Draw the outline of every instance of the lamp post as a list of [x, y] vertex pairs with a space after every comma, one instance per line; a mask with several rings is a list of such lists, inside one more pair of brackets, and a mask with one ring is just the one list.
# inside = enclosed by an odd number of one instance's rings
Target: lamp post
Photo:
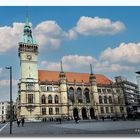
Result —
[[12, 66], [8, 67], [5, 68], [10, 70], [10, 134], [12, 134], [12, 123], [13, 115], [13, 111], [12, 98]]

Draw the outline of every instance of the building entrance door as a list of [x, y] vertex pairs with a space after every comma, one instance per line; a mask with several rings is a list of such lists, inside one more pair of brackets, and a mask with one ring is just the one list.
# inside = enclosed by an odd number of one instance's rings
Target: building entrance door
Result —
[[90, 111], [90, 115], [91, 119], [95, 119], [95, 113], [93, 108], [91, 108]]
[[82, 108], [82, 117], [83, 119], [87, 119], [87, 115], [86, 108]]
[[78, 111], [78, 109], [76, 108], [74, 108], [73, 113], [74, 119], [75, 117], [79, 118]]

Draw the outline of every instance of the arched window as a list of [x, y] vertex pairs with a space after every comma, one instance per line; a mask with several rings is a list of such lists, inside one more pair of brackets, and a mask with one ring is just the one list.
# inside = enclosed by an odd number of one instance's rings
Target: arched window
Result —
[[70, 87], [68, 91], [68, 98], [72, 101], [70, 102], [74, 102], [74, 88], [72, 87]]
[[46, 104], [46, 99], [45, 95], [42, 95], [41, 99], [42, 103], [42, 104]]
[[84, 94], [86, 99], [86, 103], [90, 103], [90, 102], [89, 89], [87, 87], [84, 91]]
[[109, 96], [109, 101], [110, 105], [112, 102], [112, 98], [113, 97]]
[[82, 103], [82, 89], [81, 88], [77, 88], [77, 91], [78, 103]]
[[58, 104], [59, 103], [59, 99], [58, 95], [55, 95], [55, 104]]
[[48, 103], [51, 104], [52, 104], [52, 96], [50, 94], [48, 97]]
[[99, 103], [102, 104], [103, 103], [102, 100], [102, 96], [99, 96]]
[[104, 103], [107, 104], [107, 96], [104, 96]]

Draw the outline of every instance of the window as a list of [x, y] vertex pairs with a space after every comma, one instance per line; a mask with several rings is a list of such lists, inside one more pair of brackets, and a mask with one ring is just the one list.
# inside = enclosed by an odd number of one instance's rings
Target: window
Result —
[[55, 95], [55, 104], [58, 104], [59, 103], [59, 99], [58, 95]]
[[114, 111], [112, 106], [110, 109], [112, 114]]
[[98, 89], [98, 92], [101, 93], [101, 89]]
[[26, 84], [26, 89], [28, 92], [36, 90], [35, 89], [35, 87], [33, 83], [30, 83]]
[[52, 115], [53, 113], [53, 108], [49, 108], [49, 115]]
[[42, 104], [46, 104], [46, 99], [45, 95], [42, 95], [41, 99], [42, 103]]
[[104, 108], [102, 107], [100, 107], [101, 113], [104, 113]]
[[106, 89], [102, 89], [103, 93], [106, 93]]
[[104, 96], [104, 103], [107, 104], [107, 96]]
[[123, 107], [120, 107], [120, 112], [123, 113], [124, 109]]
[[99, 96], [99, 103], [102, 104], [102, 96]]
[[108, 107], [106, 107], [106, 113], [109, 113]]
[[56, 115], [60, 114], [59, 113], [59, 108], [55, 108]]
[[112, 98], [113, 97], [109, 96], [109, 103], [112, 104]]
[[4, 108], [4, 106], [2, 106], [2, 111]]
[[47, 91], [53, 91], [52, 87], [47, 87]]
[[107, 89], [107, 92], [110, 93], [111, 91], [111, 89]]
[[4, 111], [2, 109], [2, 114], [4, 114]]
[[48, 97], [48, 103], [51, 104], [52, 104], [52, 96], [50, 94]]
[[33, 94], [28, 94], [28, 103], [31, 104], [33, 103]]
[[77, 92], [78, 102], [81, 103], [82, 103], [82, 89], [81, 88], [77, 88]]
[[86, 100], [86, 103], [90, 103], [90, 99], [89, 90], [87, 87], [84, 92]]
[[44, 92], [46, 91], [46, 86], [41, 86], [41, 91]]
[[46, 108], [42, 108], [42, 115], [46, 115]]
[[120, 93], [120, 89], [116, 89], [116, 92], [119, 93]]
[[72, 102], [74, 103], [74, 91], [73, 87], [70, 87], [68, 91], [68, 97], [71, 101]]

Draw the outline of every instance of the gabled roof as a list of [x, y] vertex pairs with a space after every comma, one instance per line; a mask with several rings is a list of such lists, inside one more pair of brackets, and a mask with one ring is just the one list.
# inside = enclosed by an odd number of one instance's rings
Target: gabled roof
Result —
[[[56, 82], [59, 81], [59, 76], [60, 72], [58, 71], [52, 71], [42, 70], [38, 70], [38, 74], [39, 80], [43, 82], [44, 81], [52, 81]], [[90, 74], [86, 73], [82, 73], [70, 72], [65, 72], [66, 77], [68, 82], [74, 82], [75, 79], [75, 82], [80, 83], [83, 81], [85, 83], [89, 83], [89, 78]], [[112, 83], [112, 81], [110, 79], [103, 75], [99, 74], [95, 74], [97, 84], [99, 84], [108, 85]]]

